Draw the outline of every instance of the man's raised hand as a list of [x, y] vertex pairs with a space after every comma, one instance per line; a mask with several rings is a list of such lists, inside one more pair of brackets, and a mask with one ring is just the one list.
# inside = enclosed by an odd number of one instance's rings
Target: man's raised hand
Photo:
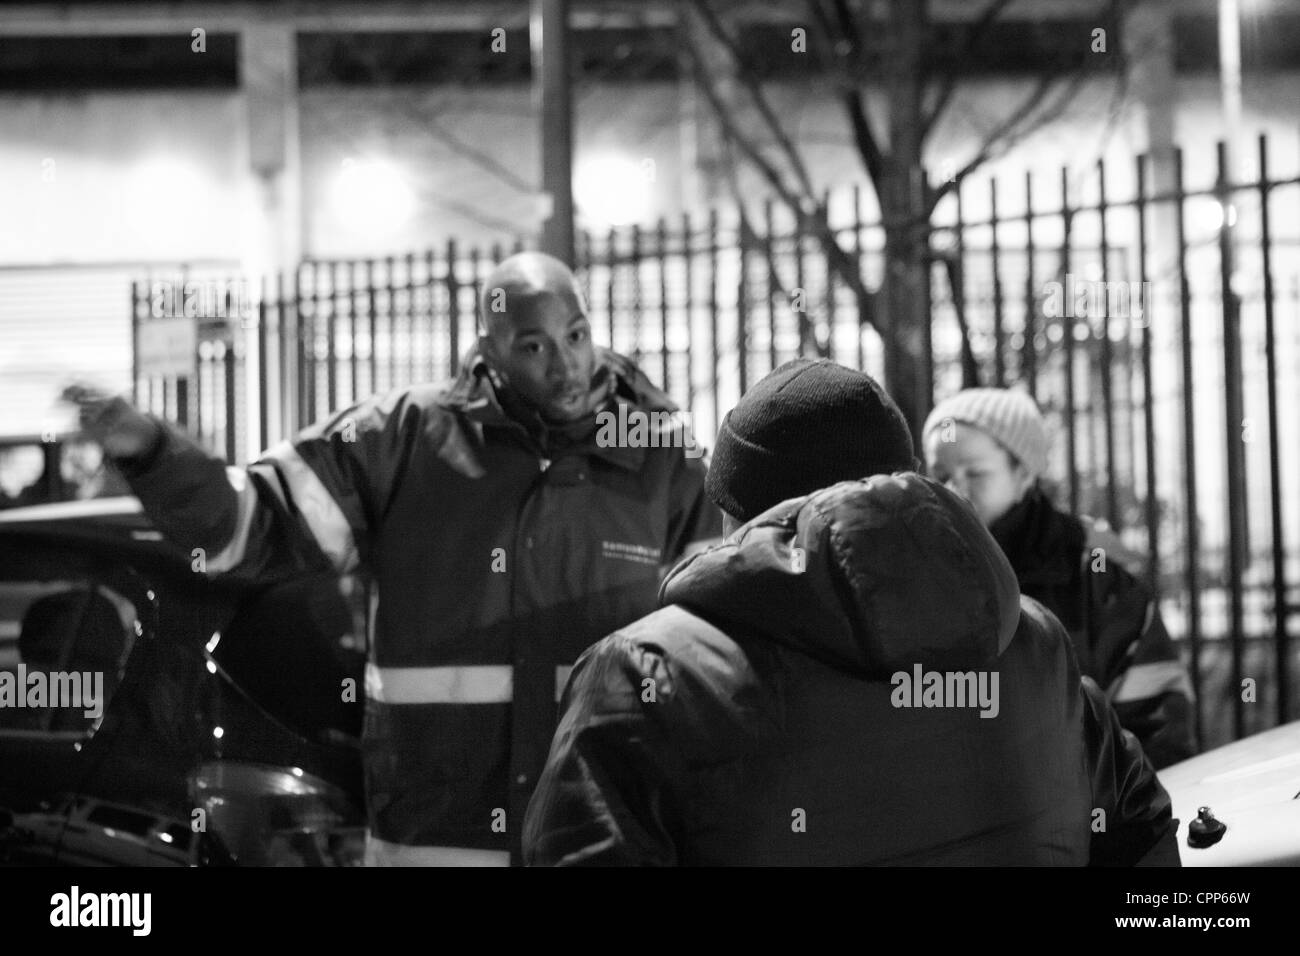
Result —
[[64, 388], [60, 399], [77, 406], [80, 426], [86, 436], [100, 444], [109, 457], [128, 458], [140, 455], [150, 448], [159, 434], [159, 425], [120, 396], [110, 394], [93, 386], [77, 383]]

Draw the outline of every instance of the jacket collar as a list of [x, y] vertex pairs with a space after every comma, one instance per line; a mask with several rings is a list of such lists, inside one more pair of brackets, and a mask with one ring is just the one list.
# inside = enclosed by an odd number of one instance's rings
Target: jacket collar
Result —
[[[511, 402], [508, 397], [508, 386], [476, 344], [465, 356], [459, 373], [440, 404], [483, 426], [515, 430], [527, 439], [537, 453], [553, 457], [552, 451], [559, 453], [577, 448], [629, 471], [639, 470], [644, 464], [647, 449], [639, 447], [603, 447], [594, 442], [597, 429], [594, 414], [586, 419], [588, 435], [574, 442], [573, 435], [583, 430], [581, 424], [568, 429], [547, 424], [537, 415], [523, 409], [520, 401]], [[641, 409], [675, 408], [668, 396], [653, 385], [632, 361], [604, 347], [596, 347], [596, 387], [607, 388], [607, 397], [598, 410], [618, 411], [620, 403]], [[570, 440], [565, 443], [566, 431]]]
[[992, 524], [989, 530], [1003, 550], [1024, 586], [1056, 586], [1068, 584], [1073, 578], [1086, 538], [1082, 525], [1076, 518], [1056, 509], [1041, 488], [1036, 483], [1020, 502]]

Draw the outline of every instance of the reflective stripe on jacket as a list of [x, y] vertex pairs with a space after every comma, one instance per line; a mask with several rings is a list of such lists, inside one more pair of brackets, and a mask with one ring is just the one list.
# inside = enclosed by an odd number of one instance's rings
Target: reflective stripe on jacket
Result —
[[[655, 608], [662, 565], [674, 562], [691, 542], [718, 536], [721, 517], [703, 495], [704, 462], [666, 441], [653, 447], [600, 446], [595, 430], [560, 440], [526, 427], [505, 414], [484, 360], [472, 355], [454, 383], [414, 387], [358, 403], [269, 450], [246, 471], [226, 467], [174, 432], [151, 459], [127, 470], [133, 487], [160, 531], [186, 548], [203, 547], [212, 555], [208, 570], [272, 581], [328, 564], [341, 572], [364, 569], [378, 598], [372, 597], [363, 746], [372, 861], [455, 860], [451, 849], [501, 854], [517, 848], [526, 805], [551, 743], [559, 688], [576, 658], [590, 643]], [[610, 383], [609, 409], [671, 410], [673, 406], [626, 358], [598, 349], [598, 360]], [[340, 693], [336, 687], [314, 687], [304, 674], [304, 693]]]

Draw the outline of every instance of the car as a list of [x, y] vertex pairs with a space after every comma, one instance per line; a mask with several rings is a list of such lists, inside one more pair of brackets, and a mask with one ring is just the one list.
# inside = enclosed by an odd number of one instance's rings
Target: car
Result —
[[[133, 497], [122, 496], [0, 510], [0, 804], [7, 829], [0, 842], [24, 861], [69, 862], [100, 858], [121, 863], [178, 859], [179, 840], [167, 848], [159, 821], [179, 821], [199, 838], [185, 850], [187, 862], [257, 863], [360, 860], [362, 788], [359, 741], [363, 706], [337, 688], [362, 686], [364, 671], [364, 584], [323, 571], [282, 582], [206, 576], [190, 553], [164, 540]], [[109, 837], [90, 815], [123, 815]], [[56, 678], [81, 700], [55, 700]], [[100, 681], [99, 700], [87, 690]], [[279, 840], [285, 852], [267, 852]], [[48, 699], [31, 690], [48, 687]]]
[[71, 500], [116, 496], [129, 494], [129, 487], [119, 473], [105, 466], [100, 446], [76, 429], [65, 432], [51, 431], [41, 435], [0, 434], [0, 509]]
[[[324, 573], [275, 584], [199, 574], [191, 554], [163, 540], [131, 496], [13, 508], [0, 513], [0, 675], [17, 673], [18, 664], [103, 670], [106, 703], [98, 717], [72, 708], [0, 708], [0, 864], [55, 863], [297, 865], [356, 865], [362, 857], [364, 836], [359, 748], [361, 705], [318, 690], [364, 680], [365, 583]], [[1158, 773], [1173, 800], [1183, 864], [1189, 866], [1300, 865], [1300, 722], [1293, 722], [1192, 758]]]
[[1159, 771], [1158, 776], [1172, 798], [1174, 816], [1180, 820], [1179, 847], [1182, 865], [1200, 867], [1275, 866], [1300, 866], [1300, 721], [1294, 721], [1209, 751]]
[[0, 853], [7, 864], [58, 862], [63, 865], [95, 866], [112, 865], [158, 866], [185, 866], [197, 863], [198, 834], [193, 832], [187, 821], [144, 811], [134, 807], [83, 795], [61, 795], [54, 804], [32, 812], [8, 815], [3, 830], [6, 836]]

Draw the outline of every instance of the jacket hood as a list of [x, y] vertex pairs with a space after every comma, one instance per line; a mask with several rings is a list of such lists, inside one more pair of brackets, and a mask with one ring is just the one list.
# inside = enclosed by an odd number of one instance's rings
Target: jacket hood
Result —
[[661, 602], [681, 605], [725, 630], [758, 636], [792, 647], [841, 670], [878, 680], [918, 664], [927, 669], [966, 670], [994, 660], [1006, 648], [1019, 623], [1019, 590], [1015, 575], [999, 547], [965, 501], [932, 480], [910, 472], [838, 484], [775, 506], [734, 532], [726, 541], [679, 564], [663, 583]]

